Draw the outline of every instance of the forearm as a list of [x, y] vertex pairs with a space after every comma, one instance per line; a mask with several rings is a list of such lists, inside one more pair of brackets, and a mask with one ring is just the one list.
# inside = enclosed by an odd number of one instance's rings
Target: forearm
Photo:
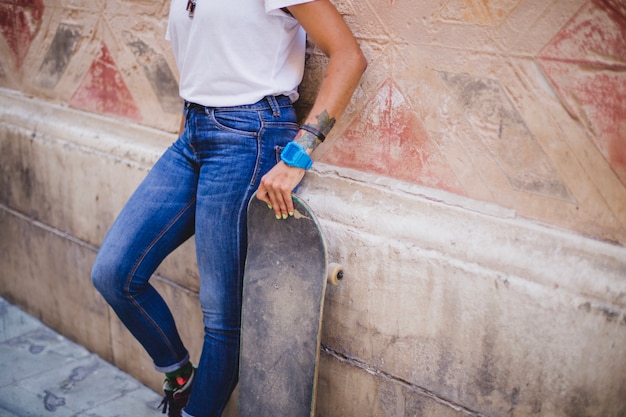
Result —
[[335, 122], [345, 111], [367, 65], [365, 58], [355, 38], [341, 16], [330, 2], [326, 0], [317, 1], [303, 4], [290, 9], [306, 30], [310, 38], [329, 59], [320, 88], [313, 106], [304, 123], [312, 129], [301, 129], [294, 140], [299, 143], [310, 153], [317, 147], [333, 127]]
[[[299, 143], [310, 153], [320, 144], [324, 137], [328, 135], [337, 120], [344, 112], [358, 84], [360, 78], [366, 66], [365, 60], [360, 52], [360, 48], [332, 57], [329, 61], [324, 78], [313, 106], [303, 124], [312, 127], [311, 131], [301, 129], [294, 140]], [[321, 136], [313, 134], [316, 130], [320, 132]]]
[[330, 132], [336, 121], [344, 112], [366, 68], [366, 61], [356, 40], [342, 17], [329, 0], [318, 0], [289, 7], [291, 14], [298, 20], [314, 43], [329, 59], [324, 78], [313, 106], [303, 125], [294, 138], [295, 143], [288, 144], [281, 156], [284, 162], [279, 163], [263, 177], [256, 196], [267, 203], [274, 211], [277, 218], [287, 218], [294, 210], [291, 195], [294, 188], [302, 179], [311, 162], [302, 157], [302, 149], [298, 149], [297, 143], [310, 155]]

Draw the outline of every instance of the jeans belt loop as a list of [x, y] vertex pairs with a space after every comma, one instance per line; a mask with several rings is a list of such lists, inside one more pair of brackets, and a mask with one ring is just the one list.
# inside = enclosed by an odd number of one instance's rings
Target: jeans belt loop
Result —
[[273, 116], [276, 117], [280, 117], [281, 114], [280, 107], [277, 100], [275, 96], [271, 95], [269, 95], [265, 97], [270, 106], [273, 112]]

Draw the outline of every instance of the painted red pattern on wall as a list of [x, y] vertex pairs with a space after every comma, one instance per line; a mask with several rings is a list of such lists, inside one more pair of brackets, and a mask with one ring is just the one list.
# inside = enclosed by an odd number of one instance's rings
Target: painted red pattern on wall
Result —
[[99, 56], [93, 62], [81, 84], [70, 100], [70, 106], [95, 113], [121, 117], [135, 121], [141, 121], [141, 114], [132, 97], [106, 45], [103, 42]]
[[605, 9], [610, 13], [616, 15], [615, 20], [621, 23], [622, 27], [626, 30], [626, 2], [623, 0], [593, 0], [598, 6]]
[[15, 62], [16, 67], [21, 67], [27, 54], [33, 39], [41, 25], [41, 21], [44, 10], [44, 5], [43, 0], [0, 0], [0, 31], [5, 39], [10, 49], [10, 52]]
[[570, 88], [580, 100], [582, 108], [589, 119], [594, 131], [594, 142], [611, 166], [624, 185], [626, 185], [626, 72], [620, 75], [612, 74], [599, 74], [587, 80], [572, 83]]
[[460, 194], [464, 192], [454, 173], [448, 165], [437, 143], [429, 137], [423, 125], [410, 105], [393, 81], [389, 80], [384, 83], [370, 103], [351, 124], [329, 151], [322, 156], [322, 161], [335, 165], [347, 167], [370, 173], [374, 173]]
[[601, 1], [586, 3], [581, 9], [542, 51], [538, 59], [539, 64], [549, 79], [569, 112], [588, 126], [592, 140], [623, 184], [626, 185], [626, 44], [625, 17]]

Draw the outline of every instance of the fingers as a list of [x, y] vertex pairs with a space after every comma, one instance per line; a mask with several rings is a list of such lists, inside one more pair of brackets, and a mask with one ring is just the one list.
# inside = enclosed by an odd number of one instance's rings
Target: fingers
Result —
[[294, 214], [293, 202], [291, 196], [291, 192], [286, 192], [270, 192], [267, 194], [270, 201], [269, 207], [273, 210], [276, 217], [276, 219], [286, 219]]
[[286, 219], [291, 214], [293, 214], [293, 205], [289, 206], [291, 199], [291, 193], [277, 192], [273, 187], [267, 188], [262, 183], [257, 192], [257, 198], [263, 201], [267, 204], [269, 209], [273, 210], [277, 219]]
[[277, 219], [286, 219], [294, 214], [294, 208], [291, 196], [293, 190], [298, 184], [304, 175], [304, 170], [287, 166], [281, 162], [266, 174], [262, 179], [257, 194], [257, 198], [265, 202], [269, 208], [273, 210]]
[[262, 184], [257, 193], [257, 197], [267, 203], [269, 209], [273, 210], [277, 219], [287, 219], [287, 217], [294, 214], [293, 202], [291, 196], [291, 190], [294, 188], [286, 189], [279, 189], [271, 185], [268, 186], [264, 185], [262, 180]]

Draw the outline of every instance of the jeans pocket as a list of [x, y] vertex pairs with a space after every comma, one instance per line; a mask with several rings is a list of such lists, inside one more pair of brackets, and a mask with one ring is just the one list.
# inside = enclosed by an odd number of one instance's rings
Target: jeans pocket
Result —
[[277, 163], [281, 161], [281, 155], [284, 148], [284, 146], [278, 145], [274, 147], [275, 152], [276, 162]]
[[217, 128], [223, 130], [247, 136], [257, 136], [258, 132], [261, 127], [261, 121], [258, 112], [247, 110], [227, 110], [214, 109], [209, 110], [209, 114]]

